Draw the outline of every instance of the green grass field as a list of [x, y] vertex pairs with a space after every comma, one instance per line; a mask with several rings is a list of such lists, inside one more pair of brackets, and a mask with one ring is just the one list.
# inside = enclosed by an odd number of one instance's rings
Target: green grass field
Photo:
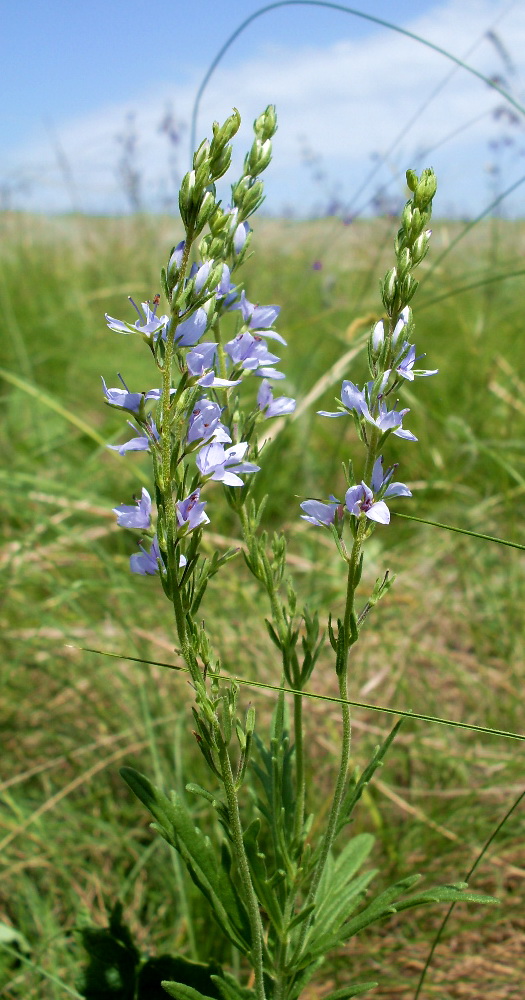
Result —
[[[125, 437], [122, 417], [102, 403], [100, 375], [112, 386], [118, 370], [133, 388], [151, 388], [156, 377], [140, 338], [122, 338], [107, 329], [103, 313], [124, 317], [127, 295], [150, 299], [158, 290], [158, 270], [180, 233], [171, 218], [42, 218], [6, 213], [0, 217], [0, 301], [2, 320], [2, 590], [0, 621], [4, 644], [0, 704], [3, 734], [0, 779], [0, 920], [24, 936], [19, 953], [0, 948], [0, 997], [13, 1000], [61, 1000], [74, 992], [82, 955], [74, 929], [86, 920], [104, 926], [107, 906], [119, 900], [142, 949], [154, 953], [177, 949], [204, 959], [214, 941], [197, 918], [195, 893], [119, 777], [118, 766], [130, 763], [176, 788], [202, 772], [191, 735], [190, 692], [183, 675], [124, 658], [176, 661], [170, 611], [157, 580], [129, 574], [132, 536], [117, 529], [111, 509], [149, 481], [148, 456], [119, 456], [104, 447]], [[415, 494], [398, 511], [523, 543], [525, 461], [524, 223], [487, 219], [462, 237], [462, 223], [437, 222], [414, 304], [418, 348], [441, 377], [423, 381], [403, 394], [418, 445], [389, 443], [389, 458], [401, 461], [399, 475]], [[298, 411], [267, 445], [256, 489], [269, 494], [267, 527], [286, 527], [298, 591], [326, 616], [342, 606], [344, 579], [328, 537], [298, 519], [300, 500], [342, 490], [341, 462], [351, 457], [355, 442], [349, 421], [322, 421], [315, 410], [332, 408], [343, 376], [359, 382], [365, 374], [364, 339], [379, 311], [378, 281], [389, 263], [396, 223], [382, 218], [345, 227], [337, 219], [306, 223], [263, 219], [255, 223], [254, 255], [244, 277], [250, 299], [283, 306], [278, 328], [287, 340], [285, 393], [299, 399]], [[522, 733], [524, 552], [394, 517], [390, 528], [378, 528], [367, 550], [366, 584], [389, 567], [399, 578], [364, 633], [351, 677], [354, 700]], [[358, 825], [377, 834], [376, 861], [390, 878], [422, 870], [443, 882], [461, 879], [523, 786], [523, 742], [407, 719], [385, 767], [363, 801]], [[471, 887], [500, 897], [499, 909], [456, 908], [429, 973], [423, 998], [522, 999], [525, 976], [524, 808], [511, 816], [477, 871]], [[261, 618], [262, 598], [238, 557], [212, 583], [202, 612], [231, 673], [277, 685], [280, 670]], [[324, 983], [333, 987], [347, 968], [383, 982], [370, 996], [410, 1000], [443, 911], [437, 908], [386, 924], [326, 966]], [[339, 740], [337, 708], [312, 701], [307, 717], [315, 823], [323, 816], [325, 787]], [[387, 714], [361, 709], [354, 712], [354, 760], [360, 765], [393, 722]], [[228, 546], [237, 529], [218, 489], [208, 536], [210, 548]], [[328, 649], [312, 677], [312, 691], [336, 695]], [[260, 728], [266, 726], [274, 696], [246, 688], [241, 701], [257, 705]], [[123, 654], [110, 659], [75, 646]]]

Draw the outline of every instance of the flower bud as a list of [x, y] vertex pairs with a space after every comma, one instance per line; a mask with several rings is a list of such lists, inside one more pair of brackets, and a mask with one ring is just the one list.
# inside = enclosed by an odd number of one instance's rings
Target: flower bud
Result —
[[193, 168], [196, 170], [204, 163], [209, 159], [210, 147], [210, 142], [206, 139], [201, 142], [198, 148], [193, 157]]
[[418, 178], [416, 172], [409, 168], [406, 172], [406, 182], [408, 187], [411, 192], [415, 192], [418, 182]]
[[248, 215], [252, 214], [259, 206], [262, 202], [264, 197], [263, 193], [264, 189], [263, 183], [259, 181], [251, 186], [243, 197], [243, 214]]
[[274, 105], [269, 105], [266, 109], [254, 122], [254, 131], [259, 140], [264, 143], [267, 139], [271, 139], [277, 130], [277, 117]]
[[248, 223], [245, 220], [236, 227], [233, 239], [233, 246], [235, 254], [238, 255], [244, 247], [250, 230]]
[[410, 251], [407, 246], [397, 254], [397, 268], [399, 279], [402, 280], [409, 272], [412, 266], [412, 260]]
[[392, 268], [386, 275], [384, 280], [381, 284], [381, 293], [383, 302], [388, 313], [390, 313], [394, 305], [398, 290], [397, 273], [396, 268]]
[[430, 237], [432, 232], [431, 230], [427, 230], [421, 234], [415, 241], [412, 248], [412, 256], [414, 265], [419, 264], [423, 259], [425, 257], [428, 250]]
[[240, 126], [241, 122], [241, 118], [238, 110], [234, 107], [232, 115], [228, 117], [221, 127], [216, 121], [213, 125], [213, 131], [214, 135], [212, 145], [215, 151], [215, 147], [223, 147], [234, 137]]
[[195, 172], [193, 169], [183, 177], [179, 193], [179, 207], [182, 220], [186, 225], [189, 220], [192, 205], [192, 198], [195, 187]]
[[410, 307], [406, 306], [399, 315], [398, 320], [392, 334], [392, 348], [396, 347], [399, 341], [402, 336], [408, 335], [410, 325], [412, 320]]
[[215, 207], [215, 196], [213, 192], [208, 190], [205, 194], [199, 207], [196, 222], [196, 229], [200, 231], [204, 226], [213, 212]]
[[433, 169], [427, 168], [423, 172], [417, 184], [414, 194], [414, 202], [420, 209], [425, 210], [431, 203], [437, 189], [437, 182]]
[[245, 173], [254, 176], [262, 172], [268, 165], [271, 159], [272, 151], [272, 146], [269, 138], [262, 143], [259, 139], [255, 139], [250, 151], [246, 158], [244, 167]]
[[372, 331], [371, 337], [373, 357], [377, 357], [379, 354], [383, 345], [385, 337], [384, 324], [382, 320], [377, 322]]
[[182, 262], [185, 246], [185, 241], [183, 240], [175, 247], [173, 249], [168, 262], [167, 269], [167, 277], [170, 287], [172, 288], [176, 281]]
[[231, 146], [227, 145], [217, 154], [212, 156], [210, 160], [210, 175], [213, 180], [217, 180], [225, 174], [229, 167], [231, 162], [232, 150]]

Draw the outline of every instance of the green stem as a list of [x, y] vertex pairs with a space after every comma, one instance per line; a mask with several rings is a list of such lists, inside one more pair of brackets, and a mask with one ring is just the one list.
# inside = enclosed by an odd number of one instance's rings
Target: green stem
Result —
[[[303, 830], [306, 794], [305, 787], [305, 761], [304, 748], [302, 698], [301, 694], [295, 694], [294, 699], [294, 714], [295, 766], [295, 782], [296, 790], [294, 824], [294, 839], [299, 843]], [[265, 587], [269, 598], [273, 621], [276, 627], [279, 638], [284, 647], [287, 637], [287, 627], [280, 598], [272, 580], [258, 576]], [[250, 550], [253, 536], [245, 509], [243, 506], [239, 513], [244, 540]], [[301, 684], [298, 670], [293, 680], [294, 687], [298, 688]]]
[[257, 1000], [266, 1000], [263, 975], [263, 930], [257, 898], [253, 886], [248, 861], [245, 850], [238, 803], [230, 760], [227, 748], [219, 733], [219, 758], [226, 796], [232, 835], [235, 848], [235, 853], [248, 911], [252, 940], [251, 956], [255, 977], [255, 993]]
[[294, 694], [294, 722], [295, 756], [296, 796], [295, 804], [294, 827], [294, 839], [298, 845], [303, 834], [305, 805], [305, 778], [304, 755], [303, 724], [303, 698], [301, 694]]

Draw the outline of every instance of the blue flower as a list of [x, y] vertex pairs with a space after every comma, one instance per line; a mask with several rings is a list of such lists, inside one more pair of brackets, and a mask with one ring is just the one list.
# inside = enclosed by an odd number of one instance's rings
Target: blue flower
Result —
[[151, 499], [147, 490], [143, 487], [140, 500], [135, 500], [135, 505], [127, 505], [123, 504], [113, 508], [113, 512], [117, 514], [117, 525], [128, 528], [133, 528], [146, 529], [150, 527], [151, 519]]
[[305, 512], [301, 517], [305, 520], [317, 526], [326, 527], [334, 523], [338, 509], [341, 509], [341, 505], [337, 502], [333, 496], [330, 503], [326, 503], [313, 499], [305, 501], [299, 505]]
[[107, 445], [109, 449], [118, 451], [121, 456], [125, 455], [129, 451], [146, 451], [150, 449], [152, 442], [158, 440], [159, 435], [153, 420], [151, 420], [151, 426], [147, 428], [147, 433], [141, 434], [135, 426], [128, 420], [129, 426], [138, 431], [139, 436], [135, 437], [120, 445]]
[[264, 414], [268, 418], [279, 416], [291, 413], [295, 410], [296, 404], [296, 400], [289, 397], [280, 397], [274, 400], [273, 397], [273, 392], [271, 387], [265, 378], [261, 384], [257, 397], [257, 403], [258, 407]]
[[192, 531], [197, 527], [209, 523], [209, 518], [204, 512], [206, 501], [200, 503], [200, 489], [196, 489], [185, 499], [177, 502], [176, 506], [179, 529], [184, 529], [186, 533]]
[[142, 334], [148, 341], [156, 339], [159, 334], [163, 336], [170, 318], [166, 315], [157, 318], [156, 313], [159, 302], [159, 297], [155, 297], [152, 310], [149, 301], [142, 303], [142, 314], [138, 307], [130, 296], [129, 300], [136, 311], [138, 315], [139, 319], [133, 324], [115, 319], [105, 313], [107, 324], [110, 329], [123, 334], [138, 333]]
[[231, 358], [234, 364], [241, 365], [243, 370], [251, 371], [256, 376], [279, 379], [285, 377], [283, 373], [278, 372], [271, 366], [280, 359], [268, 351], [267, 347], [260, 337], [254, 337], [248, 331], [238, 335], [225, 345], [225, 350]]
[[159, 569], [159, 565], [164, 566], [160, 553], [158, 543], [156, 534], [152, 540], [151, 547], [149, 552], [144, 548], [142, 542], [138, 542], [141, 553], [132, 554], [130, 558], [130, 568], [132, 572], [142, 575], [154, 575]]
[[[414, 369], [415, 360], [418, 360], [415, 353], [415, 346], [405, 342], [396, 363], [395, 361], [393, 370], [400, 376], [410, 381], [414, 380], [415, 376], [422, 377], [426, 377], [438, 374], [438, 370], [420, 370]], [[409, 348], [408, 352], [404, 354], [408, 346]], [[418, 357], [423, 357], [423, 354]]]
[[224, 485], [235, 486], [244, 486], [243, 480], [235, 473], [253, 473], [259, 471], [259, 466], [249, 462], [241, 462], [248, 448], [248, 442], [242, 442], [225, 450], [221, 442], [212, 442], [199, 451], [196, 458], [196, 462], [200, 472], [205, 477], [217, 481], [222, 481]]
[[109, 405], [124, 409], [138, 416], [138, 414], [145, 401], [151, 399], [158, 400], [161, 395], [161, 389], [152, 389], [145, 393], [130, 393], [122, 379], [124, 389], [116, 388], [108, 388], [102, 376], [103, 389], [106, 397], [106, 401]]
[[218, 404], [204, 397], [196, 403], [189, 420], [187, 439], [188, 443], [200, 440], [204, 442], [210, 439], [225, 443], [231, 442], [231, 438], [226, 427], [220, 422], [221, 408]]
[[372, 490], [363, 482], [349, 488], [345, 496], [345, 506], [349, 513], [357, 517], [363, 513], [371, 520], [387, 525], [390, 521], [390, 512], [384, 498], [400, 496], [412, 496], [411, 491], [403, 484], [398, 482], [389, 483], [396, 466], [392, 466], [384, 476], [383, 471], [383, 459], [381, 455], [374, 464], [371, 482]]
[[239, 302], [232, 308], [240, 309], [242, 314], [245, 325], [251, 330], [256, 331], [266, 338], [276, 340], [286, 346], [286, 342], [281, 335], [270, 329], [276, 320], [280, 312], [280, 307], [274, 305], [266, 306], [255, 305], [248, 300], [244, 291], [242, 291]]

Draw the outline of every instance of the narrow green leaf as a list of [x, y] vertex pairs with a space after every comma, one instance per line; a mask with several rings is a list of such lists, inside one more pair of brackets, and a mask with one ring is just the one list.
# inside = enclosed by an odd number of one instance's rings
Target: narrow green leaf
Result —
[[261, 823], [259, 819], [255, 819], [246, 830], [243, 837], [247, 856], [254, 886], [259, 901], [266, 911], [270, 920], [279, 935], [282, 935], [283, 927], [283, 915], [273, 886], [269, 884], [264, 855], [259, 849], [258, 838]]
[[250, 950], [251, 942], [249, 919], [232, 880], [220, 864], [210, 843], [199, 828], [195, 826], [192, 817], [176, 793], [172, 791], [172, 801], [145, 776], [131, 768], [125, 766], [121, 771], [122, 776], [159, 823], [159, 831], [169, 844], [177, 850], [183, 859], [192, 879], [210, 903], [214, 916], [225, 934], [244, 955]]
[[162, 981], [161, 985], [168, 995], [178, 1000], [214, 1000], [210, 997], [201, 993], [195, 989], [186, 985], [174, 982]]
[[211, 978], [217, 988], [222, 1000], [254, 1000], [255, 996], [253, 990], [246, 988], [240, 986], [231, 974], [225, 972], [220, 976], [213, 975]]

